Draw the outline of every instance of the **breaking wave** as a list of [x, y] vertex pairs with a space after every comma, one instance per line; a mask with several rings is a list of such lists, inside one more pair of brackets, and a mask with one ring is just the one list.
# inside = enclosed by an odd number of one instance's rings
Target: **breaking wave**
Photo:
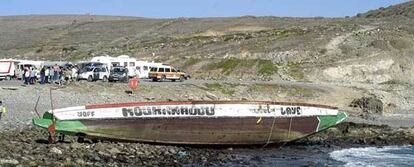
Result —
[[388, 167], [395, 166], [414, 166], [414, 146], [386, 146], [384, 147], [375, 147], [353, 148], [345, 149], [334, 151], [329, 154], [331, 158], [337, 161], [343, 162], [346, 167], [372, 166], [379, 167], [384, 166]]

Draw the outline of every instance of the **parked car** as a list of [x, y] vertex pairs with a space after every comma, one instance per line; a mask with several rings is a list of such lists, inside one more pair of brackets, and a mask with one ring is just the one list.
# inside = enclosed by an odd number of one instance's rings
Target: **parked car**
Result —
[[129, 77], [128, 76], [128, 69], [124, 67], [113, 67], [111, 71], [110, 72], [109, 78], [109, 82], [118, 81], [124, 82], [128, 82]]
[[179, 72], [174, 68], [170, 66], [166, 66], [165, 65], [157, 67], [152, 67], [149, 73], [149, 78], [153, 80], [154, 81], [163, 81], [170, 80], [174, 82], [177, 80], [181, 81], [182, 83], [185, 79], [185, 73], [181, 72]]
[[98, 67], [90, 66], [85, 66], [81, 71], [81, 72], [78, 76], [78, 80], [85, 80], [85, 79], [90, 82], [98, 80], [103, 80], [101, 81], [107, 82], [108, 80], [109, 75], [109, 71], [107, 67], [103, 66]]

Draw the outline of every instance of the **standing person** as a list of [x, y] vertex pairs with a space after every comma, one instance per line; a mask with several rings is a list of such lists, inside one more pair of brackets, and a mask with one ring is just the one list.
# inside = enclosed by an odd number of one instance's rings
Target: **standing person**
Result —
[[59, 72], [60, 74], [60, 68], [56, 63], [53, 67], [54, 75], [53, 74], [54, 77], [53, 79], [55, 83], [56, 82], [60, 79]]
[[40, 84], [45, 84], [45, 67], [42, 67], [40, 71]]
[[65, 80], [64, 69], [63, 68], [59, 68], [60, 72], [59, 70], [59, 76], [58, 74], [59, 78], [59, 84], [63, 84], [61, 83]]
[[78, 69], [77, 71], [77, 66], [74, 66], [71, 70], [72, 80], [76, 81], [75, 80], [77, 79]]
[[28, 83], [31, 84], [32, 84], [32, 77], [33, 71], [33, 67], [29, 67], [29, 75], [28, 79], [29, 77]]
[[37, 69], [33, 68], [31, 69], [30, 78], [30, 84], [35, 84], [36, 70]]
[[56, 63], [54, 68], [55, 74], [55, 81], [59, 83], [60, 83], [61, 78], [61, 74], [62, 70], [61, 71], [60, 65], [59, 67]]
[[54, 68], [52, 67], [50, 67], [50, 75], [49, 73], [50, 77], [49, 75], [50, 81], [50, 83], [53, 83], [55, 78], [54, 73], [55, 75]]
[[50, 71], [50, 67], [46, 67], [48, 68], [45, 68], [45, 83], [49, 83]]
[[22, 75], [22, 79], [24, 82], [24, 84], [27, 84], [27, 79], [26, 72], [28, 71], [27, 67], [24, 67], [23, 74]]
[[2, 114], [6, 114], [6, 109], [3, 105], [1, 100], [0, 103], [0, 121], [2, 117]]
[[70, 69], [64, 68], [62, 74], [63, 72], [63, 79], [64, 83], [69, 83], [71, 76], [71, 74], [69, 70]]
[[31, 71], [30, 68], [27, 68], [24, 73], [25, 79], [25, 83], [26, 85], [30, 83], [30, 75]]

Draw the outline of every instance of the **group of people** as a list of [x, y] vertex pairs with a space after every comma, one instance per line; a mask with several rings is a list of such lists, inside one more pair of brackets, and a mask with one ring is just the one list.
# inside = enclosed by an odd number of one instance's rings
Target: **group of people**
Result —
[[[49, 83], [62, 84], [63, 82], [67, 82], [71, 81], [76, 80], [79, 71], [77, 66], [70, 67], [64, 68], [56, 64], [55, 65], [48, 67], [43, 66], [39, 70], [34, 67], [25, 67], [22, 77], [23, 80], [26, 85], [30, 84], [34, 84], [36, 83], [38, 79], [40, 79], [39, 83], [42, 84]], [[36, 78], [39, 74], [40, 78]]]
[[36, 77], [38, 73], [37, 69], [33, 67], [25, 67], [22, 77], [23, 80], [25, 85], [30, 84], [35, 84], [36, 80]]

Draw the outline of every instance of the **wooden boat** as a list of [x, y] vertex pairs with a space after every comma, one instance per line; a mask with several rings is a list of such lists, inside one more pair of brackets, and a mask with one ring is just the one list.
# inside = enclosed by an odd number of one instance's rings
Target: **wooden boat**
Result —
[[53, 123], [57, 133], [95, 138], [107, 138], [111, 139], [174, 144], [212, 144], [229, 145], [282, 143], [292, 141], [323, 130], [335, 125], [345, 120], [347, 116], [346, 112], [341, 112], [335, 107], [311, 104], [261, 101], [173, 101], [171, 102], [142, 102], [92, 105], [64, 108], [45, 112], [42, 118], [33, 118], [33, 124], [43, 128], [48, 128]]

